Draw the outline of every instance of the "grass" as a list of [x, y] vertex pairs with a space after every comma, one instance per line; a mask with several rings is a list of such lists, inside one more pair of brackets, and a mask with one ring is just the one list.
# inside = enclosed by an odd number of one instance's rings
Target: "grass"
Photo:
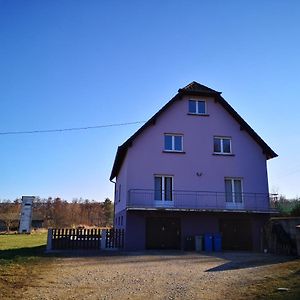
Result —
[[8, 234], [0, 235], [0, 251], [2, 250], [6, 250], [22, 248], [29, 247], [41, 246], [45, 246], [46, 245], [47, 237], [47, 233], [45, 232], [37, 232], [39, 233], [25, 234]]
[[[300, 299], [300, 259], [296, 259], [291, 261], [277, 264], [272, 268], [272, 275], [265, 276], [264, 280], [255, 281], [248, 286], [244, 287], [242, 294], [244, 299], [261, 299], [284, 300], [296, 300]], [[281, 291], [277, 288], [284, 288], [289, 289], [286, 291]]]
[[38, 257], [43, 256], [46, 244], [47, 238], [47, 232], [40, 232], [39, 233], [25, 234], [10, 234], [0, 235], [0, 254], [1, 252], [0, 261], [0, 265], [9, 263], [16, 260], [23, 261], [29, 260]]
[[44, 255], [44, 252], [47, 239], [47, 232], [40, 232], [42, 233], [22, 234], [12, 234], [0, 235], [0, 299], [14, 299], [21, 298], [26, 286], [38, 276], [40, 272], [51, 266], [52, 259]]
[[[29, 256], [27, 254], [34, 256], [40, 254], [42, 254], [46, 244], [47, 238], [47, 232], [39, 232], [41, 233], [23, 234], [10, 234], [0, 235], [0, 243], [1, 259], [0, 263], [4, 259], [8, 259], [13, 258], [18, 255], [21, 256]], [[39, 251], [33, 251], [33, 249], [39, 249]]]

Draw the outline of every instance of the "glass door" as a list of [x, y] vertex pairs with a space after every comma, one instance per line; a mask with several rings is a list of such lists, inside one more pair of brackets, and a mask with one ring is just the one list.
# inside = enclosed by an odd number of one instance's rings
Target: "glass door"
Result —
[[234, 208], [234, 207], [238, 208], [242, 208], [243, 206], [243, 200], [242, 185], [242, 181], [241, 179], [231, 178], [225, 178], [225, 196], [226, 206], [230, 208], [230, 207]]
[[154, 178], [154, 199], [156, 203], [156, 205], [163, 206], [171, 206], [173, 203], [173, 177], [171, 176], [156, 175]]

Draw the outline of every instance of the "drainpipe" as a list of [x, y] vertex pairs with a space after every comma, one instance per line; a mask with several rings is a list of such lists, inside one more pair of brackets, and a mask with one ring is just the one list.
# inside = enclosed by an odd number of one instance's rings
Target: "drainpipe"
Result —
[[116, 190], [116, 182], [114, 182], [111, 178], [110, 181], [111, 182], [114, 184], [114, 204], [113, 219], [113, 228], [115, 228], [115, 202], [116, 198], [115, 200]]

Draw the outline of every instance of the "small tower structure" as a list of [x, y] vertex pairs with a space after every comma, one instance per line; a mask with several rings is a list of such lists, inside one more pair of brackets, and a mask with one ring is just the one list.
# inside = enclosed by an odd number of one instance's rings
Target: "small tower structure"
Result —
[[21, 215], [20, 220], [19, 233], [30, 233], [31, 231], [32, 211], [34, 198], [36, 198], [33, 196], [22, 196], [22, 200]]

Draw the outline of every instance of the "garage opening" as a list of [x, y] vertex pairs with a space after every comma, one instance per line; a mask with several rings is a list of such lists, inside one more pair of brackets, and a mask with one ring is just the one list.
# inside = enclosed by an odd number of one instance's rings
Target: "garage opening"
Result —
[[180, 239], [181, 233], [180, 218], [166, 217], [150, 217], [146, 219], [146, 249], [180, 249]]
[[222, 234], [222, 248], [225, 250], [246, 250], [251, 251], [253, 249], [252, 240], [251, 222], [250, 219], [220, 219], [220, 231]]

